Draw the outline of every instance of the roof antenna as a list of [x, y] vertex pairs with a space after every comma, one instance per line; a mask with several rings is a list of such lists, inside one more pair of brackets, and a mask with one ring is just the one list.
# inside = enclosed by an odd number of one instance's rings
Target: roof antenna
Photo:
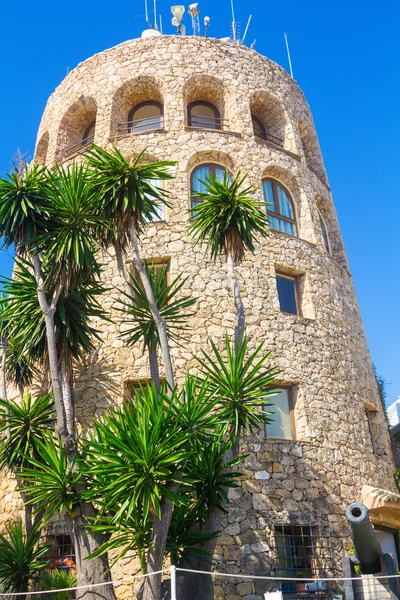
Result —
[[163, 32], [162, 17], [161, 13], [159, 16], [160, 28], [160, 33], [162, 34]]
[[154, 29], [158, 30], [157, 21], [157, 0], [154, 0]]
[[243, 46], [245, 41], [245, 40], [248, 30], [252, 17], [252, 15], [250, 14], [245, 30], [242, 41]]
[[145, 6], [145, 15], [146, 21], [149, 27], [153, 29], [153, 25], [151, 24], [149, 20], [148, 9], [147, 0], [144, 0]]
[[193, 35], [196, 36], [200, 35], [200, 26], [199, 17], [200, 11], [198, 8], [198, 2], [191, 4], [189, 6], [188, 14], [190, 14], [192, 18], [192, 21]]
[[208, 34], [208, 30], [210, 25], [210, 21], [211, 21], [210, 17], [206, 16], [204, 19], [204, 24], [205, 28], [204, 37], [206, 38]]
[[235, 44], [237, 41], [237, 24], [235, 20], [234, 4], [233, 0], [231, 0], [232, 19], [232, 24], [233, 40]]
[[254, 49], [256, 44], [256, 40], [257, 42], [256, 38], [252, 43], [250, 47], [250, 49]]
[[293, 79], [293, 72], [291, 58], [289, 46], [287, 35], [288, 34], [284, 33], [285, 43], [286, 41], [286, 46], [288, 57], [289, 66], [290, 70], [290, 74]]

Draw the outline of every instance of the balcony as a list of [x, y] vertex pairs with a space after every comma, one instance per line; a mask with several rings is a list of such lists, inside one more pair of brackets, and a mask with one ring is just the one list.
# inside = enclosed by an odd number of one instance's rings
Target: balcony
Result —
[[66, 159], [78, 153], [88, 149], [91, 147], [94, 141], [94, 134], [85, 138], [71, 146], [64, 151], [64, 159]]
[[226, 119], [222, 119], [219, 117], [213, 117], [197, 116], [191, 115], [189, 122], [186, 128], [191, 129], [214, 130], [224, 131], [228, 131], [228, 123]]
[[151, 132], [152, 131], [158, 131], [164, 129], [164, 115], [157, 115], [152, 117], [148, 117], [141, 119], [129, 121], [118, 125], [118, 135], [134, 134], [134, 135]]

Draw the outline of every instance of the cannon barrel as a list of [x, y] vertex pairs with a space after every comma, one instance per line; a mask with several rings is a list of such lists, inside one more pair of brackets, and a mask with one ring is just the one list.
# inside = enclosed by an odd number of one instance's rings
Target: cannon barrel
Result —
[[346, 511], [346, 517], [349, 523], [351, 531], [351, 535], [354, 545], [355, 556], [358, 561], [363, 574], [372, 574], [382, 571], [381, 562], [382, 551], [369, 518], [369, 510], [364, 504], [356, 502], [350, 505]]

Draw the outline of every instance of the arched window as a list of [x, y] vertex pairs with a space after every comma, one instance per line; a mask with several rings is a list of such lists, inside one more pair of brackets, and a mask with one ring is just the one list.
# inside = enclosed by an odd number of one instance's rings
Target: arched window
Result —
[[329, 237], [325, 222], [320, 212], [318, 211], [319, 218], [321, 229], [322, 236], [324, 241], [325, 247], [328, 253], [332, 252], [331, 251], [330, 248], [330, 244]]
[[188, 125], [191, 127], [203, 129], [221, 129], [221, 120], [219, 111], [215, 105], [205, 101], [196, 101], [188, 104]]
[[262, 121], [256, 116], [253, 113], [251, 116], [252, 120], [254, 135], [258, 138], [265, 140], [267, 139], [267, 133], [266, 128]]
[[159, 129], [163, 127], [163, 105], [156, 101], [145, 101], [133, 107], [128, 116], [127, 128], [129, 132], [139, 133], [151, 130]]
[[86, 129], [82, 137], [82, 141], [81, 142], [82, 146], [85, 146], [93, 143], [95, 134], [95, 130], [96, 122], [97, 121], [93, 120]]
[[[192, 172], [191, 179], [191, 190], [198, 192], [206, 192], [206, 188], [204, 184], [207, 180], [210, 175], [214, 177], [218, 180], [223, 181], [226, 170], [219, 165], [212, 163], [210, 164], [204, 164], [199, 166]], [[192, 199], [191, 204], [192, 208], [198, 205], [201, 201]], [[231, 180], [231, 177], [228, 173], [228, 176]]]
[[297, 236], [295, 216], [292, 199], [288, 191], [278, 182], [274, 179], [268, 178], [263, 180], [263, 187], [264, 201], [268, 203], [267, 210], [269, 216], [270, 228], [287, 233], [294, 236]]

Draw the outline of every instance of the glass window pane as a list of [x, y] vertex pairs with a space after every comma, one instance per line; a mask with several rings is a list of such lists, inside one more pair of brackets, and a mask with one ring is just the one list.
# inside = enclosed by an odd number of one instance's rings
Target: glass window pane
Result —
[[287, 192], [277, 183], [277, 189], [280, 209], [280, 213], [284, 216], [289, 218], [294, 219], [294, 217], [291, 202]]
[[140, 107], [133, 112], [132, 119], [132, 126], [134, 132], [148, 131], [148, 130], [161, 128], [162, 125], [161, 120], [161, 110], [159, 106], [151, 104], [147, 104], [141, 107]]
[[211, 175], [211, 170], [209, 165], [204, 165], [197, 168], [193, 174], [192, 179], [192, 187], [193, 191], [200, 192], [205, 192], [206, 190], [204, 183], [201, 182], [207, 182], [207, 177]]
[[[165, 213], [164, 208], [165, 208], [163, 203], [157, 201], [157, 203], [155, 207], [156, 208], [157, 216], [153, 216], [151, 220], [152, 222], [162, 220], [164, 220], [164, 217]], [[156, 188], [160, 188], [161, 189], [163, 188], [163, 184], [162, 180], [158, 179], [153, 179], [155, 180], [151, 180], [151, 184]], [[155, 197], [148, 193], [147, 197], [151, 199]]]
[[296, 283], [294, 279], [290, 279], [285, 277], [278, 276], [276, 277], [278, 294], [280, 305], [280, 311], [292, 314], [298, 314], [297, 308], [296, 295]]
[[205, 104], [197, 104], [190, 108], [190, 122], [191, 126], [196, 127], [202, 127], [214, 129], [219, 127], [219, 121], [216, 117], [215, 112], [212, 107]]
[[271, 211], [272, 212], [276, 212], [275, 201], [273, 191], [273, 185], [272, 181], [268, 180], [264, 180], [263, 182], [263, 186], [264, 202], [268, 203], [267, 209]]
[[281, 231], [294, 236], [296, 235], [296, 229], [294, 224], [274, 216], [270, 214], [268, 214], [269, 223], [271, 228], [276, 230]]
[[269, 401], [270, 405], [266, 407], [268, 412], [275, 413], [271, 415], [272, 422], [266, 425], [267, 436], [270, 437], [285, 439], [294, 439], [290, 411], [289, 390], [277, 390], [277, 394], [270, 397]]

